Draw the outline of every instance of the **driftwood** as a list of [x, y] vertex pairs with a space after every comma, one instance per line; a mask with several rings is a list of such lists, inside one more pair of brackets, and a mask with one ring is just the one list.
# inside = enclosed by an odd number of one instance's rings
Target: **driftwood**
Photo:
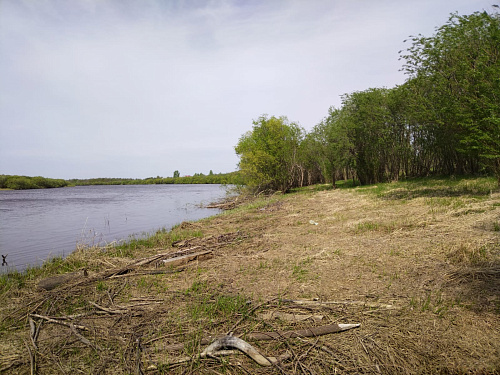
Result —
[[268, 312], [259, 314], [258, 315], [259, 318], [265, 320], [280, 319], [285, 321], [294, 322], [299, 322], [309, 320], [317, 321], [321, 321], [324, 319], [324, 315], [301, 314], [288, 313], [278, 312]]
[[[122, 277], [130, 273], [140, 267], [153, 263], [157, 264], [159, 262], [165, 266], [170, 267], [178, 267], [189, 263], [196, 260], [200, 261], [209, 259], [213, 257], [213, 252], [209, 250], [194, 252], [199, 246], [189, 249], [185, 249], [175, 253], [165, 253], [157, 254], [153, 256], [139, 259], [125, 266], [105, 271], [89, 278], [86, 270], [74, 272], [58, 275], [43, 279], [38, 283], [38, 287], [49, 291], [63, 284], [67, 284], [72, 281], [85, 282], [91, 282], [105, 279]], [[151, 274], [175, 272], [170, 270], [147, 270], [140, 274]]]
[[[313, 337], [340, 332], [359, 327], [361, 324], [333, 324], [322, 326], [309, 328], [298, 330], [275, 332], [257, 332], [246, 334], [245, 338], [250, 341], [264, 341], [277, 340], [285, 338], [308, 337]], [[171, 351], [178, 351], [184, 349], [184, 343], [167, 345], [164, 350]], [[225, 335], [221, 336], [202, 338], [200, 345], [208, 345], [215, 339], [225, 337]]]
[[242, 203], [243, 202], [239, 202], [239, 200], [237, 196], [234, 200], [228, 200], [221, 202], [217, 203], [213, 203], [209, 205], [205, 206], [205, 208], [211, 208], [225, 210], [230, 210], [236, 207], [237, 205]]
[[210, 250], [192, 253], [189, 253], [196, 249], [193, 248], [174, 253], [162, 253], [149, 257], [140, 259], [123, 267], [105, 272], [101, 277], [104, 278], [110, 278], [118, 275], [122, 275], [130, 272], [139, 267], [153, 263], [157, 264], [158, 262], [162, 262], [165, 266], [176, 267], [187, 263], [194, 260], [201, 260], [208, 259], [212, 253]]
[[196, 260], [201, 261], [213, 258], [213, 252], [210, 250], [206, 250], [208, 251], [203, 251], [192, 254], [190, 254], [173, 258], [162, 260], [163, 264], [170, 267], [175, 267], [187, 264], [189, 262]]
[[[82, 271], [53, 276], [42, 280], [38, 283], [38, 287], [49, 291], [63, 284], [67, 284], [71, 281], [87, 282], [92, 282], [109, 278], [123, 277], [143, 266], [151, 264], [167, 266], [168, 267], [178, 267], [195, 260], [201, 261], [213, 258], [213, 251], [202, 244], [185, 249], [180, 250], [174, 253], [161, 253], [148, 257], [139, 259], [124, 266], [105, 271], [91, 277], [86, 278], [82, 278]], [[233, 242], [242, 235], [238, 231], [233, 233], [228, 233], [217, 236], [211, 236], [204, 240], [204, 242], [215, 241], [213, 245], [207, 246], [210, 248], [216, 248]], [[170, 273], [175, 271], [165, 270], [145, 270], [142, 274]], [[189, 240], [179, 241], [173, 245], [179, 247], [189, 244], [193, 240], [197, 240], [194, 238]], [[83, 276], [87, 276], [87, 271], [83, 269]]]
[[373, 308], [396, 309], [399, 308], [394, 305], [375, 302], [345, 300], [347, 301], [331, 301], [309, 300], [296, 300], [284, 299], [280, 302], [291, 303], [298, 305], [310, 305], [317, 306], [340, 305], [354, 305]]
[[[290, 353], [286, 353], [278, 357], [270, 357], [262, 355], [257, 349], [245, 341], [235, 336], [227, 335], [220, 337], [214, 341], [202, 352], [194, 358], [211, 358], [230, 355], [241, 354], [245, 354], [248, 356], [261, 366], [271, 366], [276, 365], [290, 357]], [[169, 365], [174, 365], [184, 363], [192, 360], [194, 357], [183, 357], [169, 363]], [[147, 370], [155, 370], [157, 366], [150, 366]], [[233, 348], [238, 350], [228, 350], [228, 348]]]
[[47, 290], [51, 290], [62, 284], [64, 284], [77, 279], [81, 279], [89, 275], [85, 269], [83, 271], [79, 271], [58, 275], [43, 279], [37, 284], [39, 288]]
[[200, 355], [201, 358], [204, 358], [212, 356], [219, 350], [226, 348], [233, 348], [237, 349], [246, 354], [250, 357], [256, 362], [262, 366], [272, 366], [271, 360], [264, 356], [256, 349], [245, 341], [237, 337], [233, 336], [225, 336], [217, 339], [204, 350]]

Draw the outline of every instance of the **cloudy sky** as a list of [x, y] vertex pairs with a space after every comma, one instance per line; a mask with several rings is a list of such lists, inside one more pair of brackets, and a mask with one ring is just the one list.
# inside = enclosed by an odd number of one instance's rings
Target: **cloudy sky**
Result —
[[392, 87], [405, 81], [398, 52], [410, 45], [402, 42], [410, 35], [432, 35], [436, 27], [444, 24], [452, 12], [467, 14], [484, 10], [491, 11], [497, 0], [168, 0], [0, 0], [0, 174], [40, 175], [55, 178], [127, 177], [172, 176], [176, 169], [182, 174], [236, 171], [238, 159], [233, 150], [240, 136], [252, 128], [252, 120], [263, 114], [285, 116], [309, 130], [326, 116], [330, 106], [339, 106], [341, 94], [376, 87]]

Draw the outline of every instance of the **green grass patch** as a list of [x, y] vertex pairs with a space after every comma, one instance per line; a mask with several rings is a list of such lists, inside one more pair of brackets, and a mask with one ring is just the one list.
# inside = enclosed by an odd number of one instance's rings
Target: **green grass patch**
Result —
[[184, 229], [179, 225], [174, 227], [169, 232], [167, 229], [163, 228], [152, 233], [144, 233], [140, 236], [130, 236], [128, 240], [122, 243], [109, 248], [107, 252], [108, 255], [118, 257], [134, 257], [136, 249], [137, 250], [152, 248], [164, 248], [171, 247], [174, 242], [196, 237], [197, 238], [203, 237], [203, 231], [196, 229]]
[[493, 231], [498, 232], [500, 232], [500, 222], [496, 221], [498, 222], [494, 222], [493, 225]]
[[356, 232], [358, 233], [362, 233], [370, 231], [378, 231], [381, 226], [380, 224], [372, 222], [364, 222], [362, 223], [358, 223], [356, 226]]
[[457, 299], [450, 300], [443, 298], [441, 291], [434, 291], [436, 292], [428, 291], [425, 296], [416, 297], [412, 297], [410, 301], [410, 308], [422, 312], [430, 312], [434, 314], [440, 318], [444, 318], [453, 307], [458, 306], [462, 306], [461, 301]]
[[[498, 185], [496, 179], [492, 177], [428, 177], [424, 178], [417, 178], [373, 185], [361, 186], [355, 188], [356, 192], [372, 195], [381, 198], [391, 200], [407, 200], [421, 197], [432, 198], [450, 198], [464, 196], [468, 197], [483, 198], [487, 197], [492, 192], [498, 190]], [[444, 199], [442, 205], [451, 205], [456, 203], [449, 200]]]
[[29, 267], [22, 271], [13, 271], [0, 275], [0, 296], [4, 294], [8, 291], [14, 288], [21, 289], [25, 287], [29, 282], [39, 278], [76, 271], [86, 267], [87, 263], [77, 257], [70, 257], [66, 258], [60, 257], [54, 257], [47, 260], [42, 265]]
[[209, 321], [211, 322], [230, 319], [237, 316], [243, 316], [248, 315], [249, 307], [247, 299], [240, 295], [213, 294], [209, 293], [210, 289], [206, 281], [194, 281], [192, 285], [183, 293], [193, 300], [188, 304], [187, 309], [188, 317], [194, 321]]
[[313, 261], [310, 257], [298, 262], [297, 264], [293, 266], [292, 271], [292, 275], [297, 281], [301, 282], [306, 280], [309, 274], [309, 269], [307, 268]]

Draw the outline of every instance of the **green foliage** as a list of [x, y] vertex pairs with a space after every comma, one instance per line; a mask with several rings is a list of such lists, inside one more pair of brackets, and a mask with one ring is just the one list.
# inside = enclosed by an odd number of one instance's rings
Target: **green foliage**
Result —
[[236, 146], [235, 151], [240, 157], [239, 167], [246, 185], [259, 191], [270, 190], [285, 192], [298, 185], [299, 166], [297, 156], [299, 145], [303, 137], [303, 129], [294, 123], [290, 123], [286, 117], [269, 117], [263, 115], [253, 122], [253, 130], [243, 135]]
[[475, 172], [480, 168], [479, 162], [493, 169], [497, 175], [500, 184], [500, 108], [499, 104], [500, 84], [500, 20], [499, 14], [489, 14], [485, 12], [477, 12], [467, 16], [452, 15], [447, 23], [438, 29], [435, 35], [431, 37], [420, 36], [413, 38], [413, 44], [408, 50], [408, 54], [403, 56], [406, 61], [404, 69], [410, 76], [409, 84], [414, 99], [412, 105], [414, 110], [410, 114], [428, 133], [433, 141], [430, 146], [437, 148], [447, 164], [448, 173]]
[[0, 188], [18, 190], [30, 189], [51, 188], [55, 188], [64, 187], [68, 185], [67, 181], [60, 179], [54, 179], [46, 178], [38, 176], [36, 177], [32, 177], [12, 175], [0, 175]]
[[240, 158], [240, 171], [247, 184], [258, 191], [269, 190], [287, 191], [292, 188], [321, 183], [332, 183], [335, 188], [337, 180], [357, 179], [361, 185], [434, 175], [496, 175], [500, 187], [500, 17], [498, 13], [477, 12], [467, 16], [451, 15], [450, 19], [430, 37], [419, 36], [411, 38], [412, 44], [401, 57], [406, 61], [403, 68], [410, 78], [402, 85], [391, 89], [374, 88], [343, 95], [341, 109], [330, 108], [328, 115], [306, 135], [296, 124], [289, 124], [286, 118], [261, 116], [254, 124], [253, 129], [241, 137], [235, 149]]
[[174, 177], [151, 177], [144, 179], [109, 178], [79, 179], [67, 180], [72, 185], [80, 186], [95, 185], [136, 185], [159, 184], [214, 184], [237, 185], [241, 184], [241, 179], [238, 172], [222, 173], [216, 174], [212, 173], [208, 175], [204, 175], [203, 173], [197, 173], [192, 176], [186, 176], [180, 177], [180, 173], [176, 170], [174, 173]]

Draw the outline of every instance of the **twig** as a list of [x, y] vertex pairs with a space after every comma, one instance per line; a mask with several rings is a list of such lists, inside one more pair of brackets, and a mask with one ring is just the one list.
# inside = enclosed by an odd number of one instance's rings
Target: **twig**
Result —
[[34, 355], [29, 347], [28, 343], [25, 340], [24, 343], [28, 351], [30, 359], [30, 374], [33, 375], [35, 374], [36, 369], [36, 365]]
[[[282, 332], [275, 330], [277, 331], [272, 333], [277, 333], [276, 339], [277, 338], [281, 338], [291, 353], [292, 357], [297, 359], [297, 355], [295, 353], [293, 349], [289, 343], [282, 334]], [[274, 329], [276, 328], [271, 324], [268, 322], [264, 322], [264, 324], [268, 325]], [[302, 365], [299, 360], [298, 363], [302, 368]], [[283, 372], [283, 371], [280, 367], [279, 369]]]
[[152, 343], [153, 342], [169, 337], [182, 335], [182, 333], [170, 333], [172, 334], [168, 334], [153, 338], [147, 341], [142, 344], [144, 346]]
[[268, 312], [259, 314], [259, 318], [265, 320], [280, 319], [285, 321], [296, 322], [304, 321], [306, 320], [321, 321], [324, 319], [324, 315], [301, 314], [287, 313], [276, 311], [274, 312]]
[[72, 326], [79, 329], [88, 331], [90, 330], [86, 327], [81, 325], [77, 325], [70, 323], [68, 323], [50, 318], [48, 317], [37, 314], [30, 314], [30, 316], [38, 318], [43, 319], [51, 323], [53, 323], [63, 325], [70, 328]]
[[299, 305], [315, 305], [319, 306], [330, 305], [354, 305], [373, 308], [398, 309], [398, 307], [394, 305], [375, 302], [363, 301], [352, 301], [348, 300], [344, 301], [331, 301], [309, 300], [298, 300], [284, 299], [280, 301], [282, 302], [289, 303], [293, 303]]
[[76, 329], [74, 324], [70, 323], [71, 324], [69, 326], [71, 330], [80, 341], [86, 345], [96, 350], [101, 350], [100, 347], [92, 343], [78, 332]]
[[141, 357], [141, 342], [140, 338], [137, 338], [136, 341], [137, 348], [136, 361], [136, 374], [139, 375], [144, 375], [143, 370], [142, 372]]
[[[277, 299], [279, 298], [277, 297], [275, 297], [256, 306], [247, 314], [250, 315], [258, 309], [264, 305], [268, 304], [272, 302]], [[244, 321], [247, 316], [244, 315], [232, 326], [228, 333], [228, 335], [232, 334], [232, 333], [241, 322]]]
[[103, 307], [91, 301], [87, 301], [90, 302], [88, 303], [99, 309], [103, 311], [107, 312], [111, 314], [122, 314], [128, 311], [128, 310], [120, 308], [118, 309], [111, 309]]
[[138, 276], [148, 275], [163, 274], [169, 274], [174, 273], [181, 272], [185, 270], [185, 268], [180, 268], [178, 269], [157, 270], [149, 270], [139, 271], [116, 275], [111, 276], [108, 278], [113, 279], [120, 278]]
[[28, 319], [30, 327], [30, 338], [35, 350], [38, 350], [36, 343], [38, 335], [38, 330], [35, 323], [31, 317], [28, 317]]

